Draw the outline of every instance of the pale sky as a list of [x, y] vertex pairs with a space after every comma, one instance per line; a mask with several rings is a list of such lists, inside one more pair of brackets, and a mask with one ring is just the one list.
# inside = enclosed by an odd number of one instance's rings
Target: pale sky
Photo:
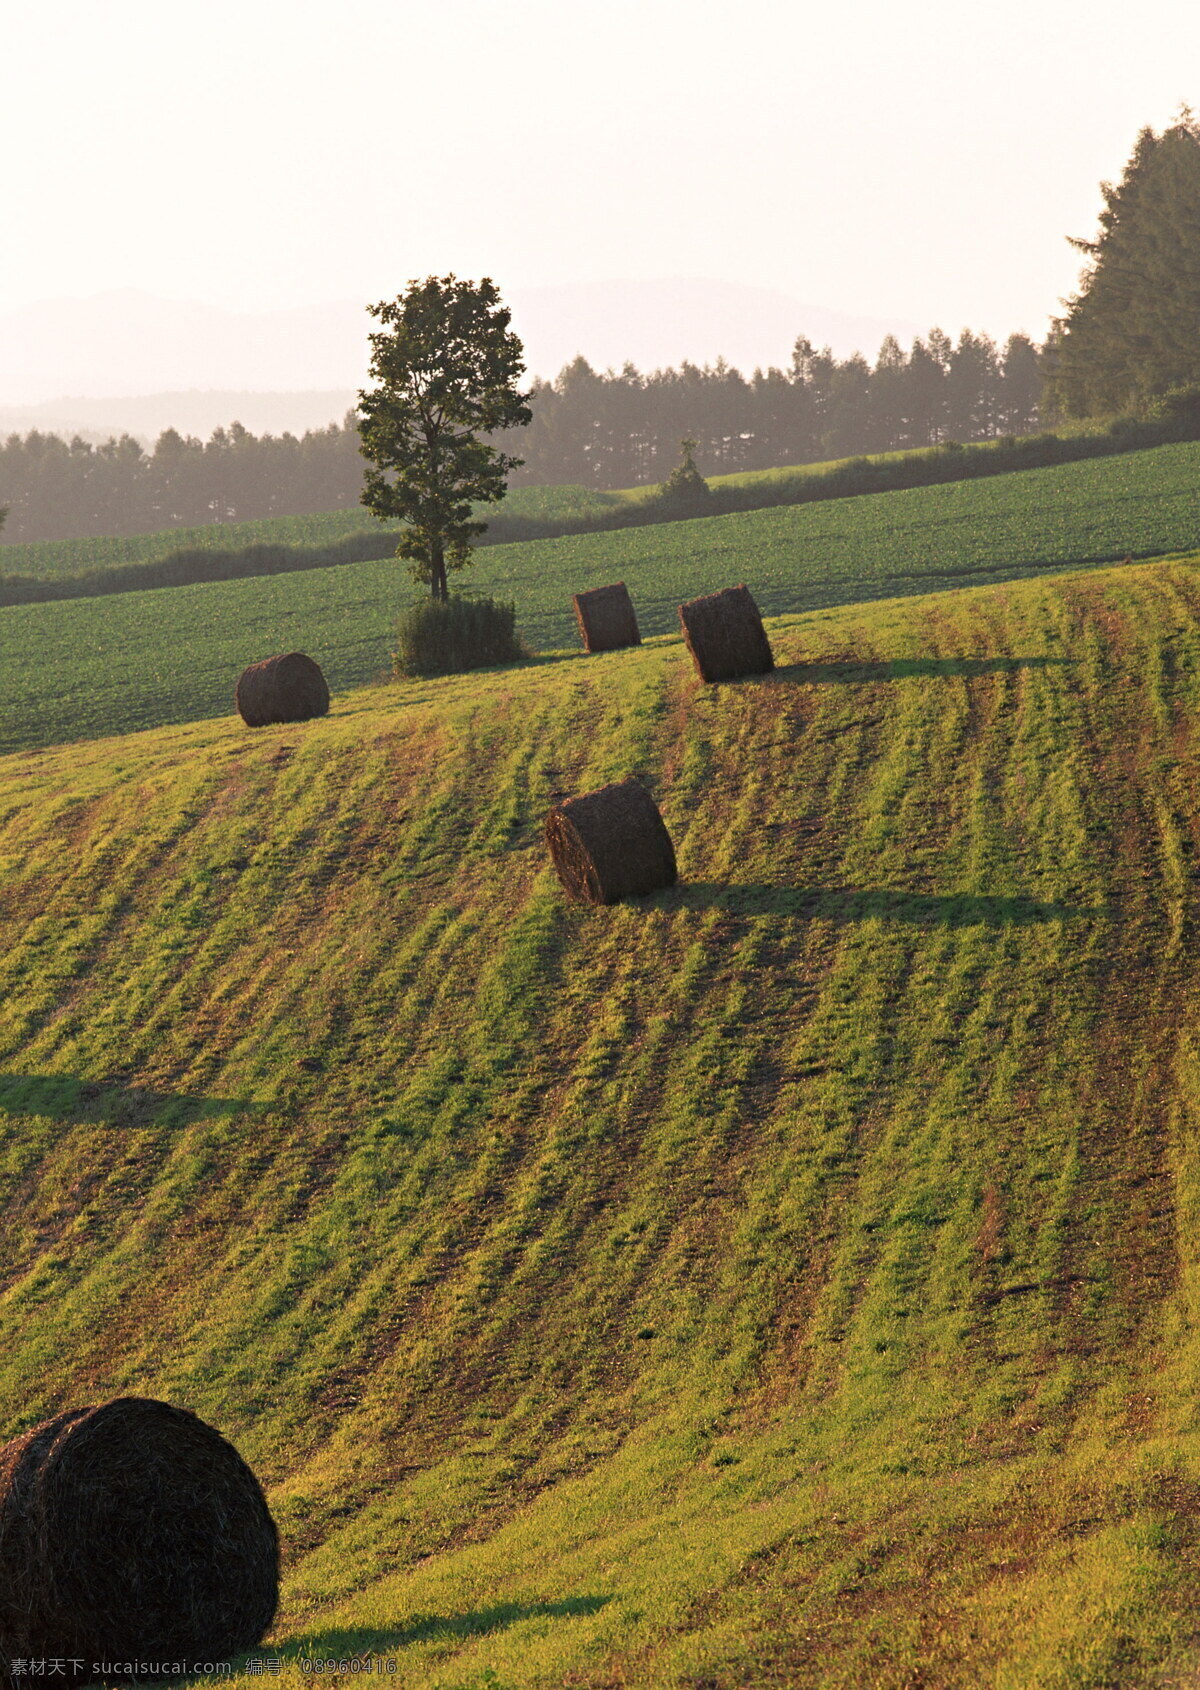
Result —
[[9, 9], [4, 33], [0, 128], [6, 165], [0, 234], [0, 308], [121, 287], [246, 310], [395, 295], [411, 277], [450, 271], [516, 288], [570, 282], [691, 276], [754, 284], [847, 312], [1040, 336], [1079, 268], [1063, 237], [1095, 232], [1101, 178], [1119, 175], [1141, 125], [1166, 126], [1185, 98], [1200, 104], [1200, 7], [1177, 0], [1011, 0], [989, 7], [947, 0], [844, 0], [844, 4], [693, 0], [390, 0], [105, 0], [61, 0]]

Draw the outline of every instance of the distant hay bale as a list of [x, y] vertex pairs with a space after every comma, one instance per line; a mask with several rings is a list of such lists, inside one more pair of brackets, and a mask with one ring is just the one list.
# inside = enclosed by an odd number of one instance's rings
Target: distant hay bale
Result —
[[674, 848], [655, 801], [640, 780], [633, 778], [575, 797], [550, 809], [545, 822], [545, 837], [555, 868], [564, 887], [572, 899], [597, 905], [610, 904], [673, 886], [678, 878]]
[[246, 725], [253, 727], [306, 720], [327, 714], [330, 701], [329, 689], [320, 666], [311, 658], [299, 651], [271, 657], [249, 666], [238, 679], [235, 694], [236, 707]]
[[680, 605], [679, 614], [685, 640], [701, 679], [707, 683], [769, 672], [774, 668], [774, 659], [758, 608], [746, 585], [739, 585]]
[[580, 633], [586, 652], [593, 653], [640, 645], [640, 632], [631, 599], [624, 582], [581, 592], [573, 596], [573, 604]]
[[[278, 1586], [278, 1539], [258, 1480], [233, 1447], [195, 1414], [151, 1399], [126, 1397], [60, 1414], [0, 1447], [0, 1660], [55, 1658], [69, 1663], [65, 1677], [90, 1682], [92, 1663], [171, 1663], [220, 1660], [257, 1645], [274, 1618]], [[82, 1675], [69, 1670], [72, 1659], [87, 1663]]]

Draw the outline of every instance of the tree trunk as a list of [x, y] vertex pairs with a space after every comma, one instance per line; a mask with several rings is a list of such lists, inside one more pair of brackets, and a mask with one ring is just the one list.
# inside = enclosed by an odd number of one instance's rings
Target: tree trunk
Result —
[[434, 600], [444, 602], [448, 601], [447, 574], [445, 564], [444, 547], [439, 540], [433, 544], [430, 568], [431, 580], [431, 593]]

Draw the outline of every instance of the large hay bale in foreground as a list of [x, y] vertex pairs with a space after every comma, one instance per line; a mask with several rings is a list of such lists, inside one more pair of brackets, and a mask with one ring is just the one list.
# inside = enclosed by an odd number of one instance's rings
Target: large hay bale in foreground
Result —
[[589, 904], [607, 904], [667, 888], [677, 883], [677, 869], [674, 848], [655, 801], [640, 780], [633, 778], [573, 798], [550, 809], [545, 822], [545, 837], [558, 875], [569, 896]]
[[685, 640], [701, 679], [707, 683], [769, 672], [774, 669], [774, 659], [758, 607], [745, 584], [692, 600], [678, 607]]
[[235, 694], [236, 706], [246, 725], [257, 726], [300, 721], [326, 715], [331, 698], [321, 667], [304, 653], [293, 652], [271, 657], [248, 667], [238, 679]]
[[[193, 1413], [151, 1399], [128, 1397], [59, 1414], [0, 1448], [0, 1660], [59, 1658], [78, 1683], [109, 1675], [92, 1672], [93, 1663], [159, 1663], [222, 1659], [258, 1644], [274, 1617], [278, 1586], [278, 1539], [258, 1480], [233, 1447]], [[72, 1659], [84, 1662], [83, 1673], [68, 1668]]]
[[573, 604], [580, 633], [586, 652], [593, 653], [640, 645], [640, 632], [631, 599], [624, 581], [573, 595]]

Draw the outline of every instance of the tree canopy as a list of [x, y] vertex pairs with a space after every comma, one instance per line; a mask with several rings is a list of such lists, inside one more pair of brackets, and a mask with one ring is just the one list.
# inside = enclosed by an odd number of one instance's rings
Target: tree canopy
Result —
[[1071, 242], [1088, 260], [1078, 294], [1068, 301], [1066, 314], [1056, 321], [1049, 348], [1048, 396], [1056, 412], [1071, 416], [1098, 416], [1141, 407], [1170, 389], [1200, 384], [1200, 125], [1185, 108], [1176, 122], [1161, 134], [1143, 128], [1119, 184], [1101, 183], [1104, 206], [1096, 239]]
[[371, 336], [370, 375], [380, 385], [360, 394], [360, 449], [369, 462], [361, 501], [379, 520], [400, 520], [407, 524], [396, 553], [411, 562], [415, 578], [430, 585], [434, 599], [447, 599], [447, 570], [461, 568], [469, 559], [472, 539], [487, 526], [473, 516], [473, 506], [503, 499], [508, 473], [523, 460], [499, 452], [486, 436], [505, 428], [530, 423], [531, 412], [516, 384], [524, 371], [522, 342], [509, 328], [510, 317], [489, 277], [475, 284], [450, 275], [411, 282], [399, 298], [367, 307], [383, 326]]

